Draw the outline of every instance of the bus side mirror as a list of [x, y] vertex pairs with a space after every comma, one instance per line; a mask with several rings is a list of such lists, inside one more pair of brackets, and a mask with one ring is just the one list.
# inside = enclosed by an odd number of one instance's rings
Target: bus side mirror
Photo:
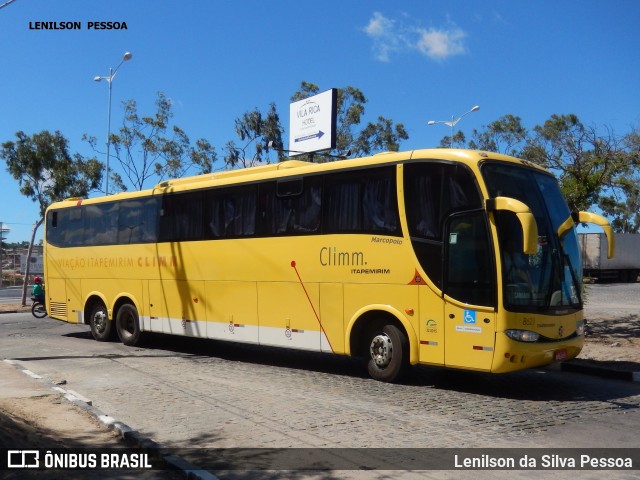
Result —
[[607, 257], [610, 259], [614, 257], [615, 253], [615, 241], [612, 228], [608, 221], [603, 217], [597, 214], [589, 212], [580, 211], [578, 214], [578, 219], [577, 219], [579, 223], [591, 223], [602, 227], [604, 232], [607, 239], [608, 245]]
[[526, 204], [518, 200], [508, 197], [497, 197], [486, 200], [486, 207], [487, 211], [510, 211], [516, 215], [521, 225], [523, 234], [523, 252], [530, 255], [537, 253], [538, 249], [538, 230], [534, 215]]

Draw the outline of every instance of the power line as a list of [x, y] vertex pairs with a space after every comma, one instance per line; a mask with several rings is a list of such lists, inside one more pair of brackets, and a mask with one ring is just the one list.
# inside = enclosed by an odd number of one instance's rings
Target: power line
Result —
[[4, 4], [0, 5], [0, 9], [1, 9], [7, 6], [15, 1], [16, 0], [7, 0]]

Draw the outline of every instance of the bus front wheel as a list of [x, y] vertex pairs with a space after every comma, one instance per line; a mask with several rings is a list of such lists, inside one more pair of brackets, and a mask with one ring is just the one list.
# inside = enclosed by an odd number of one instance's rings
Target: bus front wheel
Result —
[[118, 336], [124, 345], [131, 346], [135, 346], [139, 341], [142, 333], [140, 328], [138, 312], [135, 306], [127, 303], [121, 306], [118, 311], [116, 318], [116, 328]]
[[92, 305], [90, 312], [90, 317], [89, 321], [92, 335], [95, 340], [106, 342], [112, 340], [113, 336], [112, 323], [109, 319], [106, 306], [101, 302], [97, 302]]
[[407, 368], [409, 350], [407, 337], [399, 328], [391, 324], [387, 324], [380, 328], [373, 329], [368, 337], [367, 348], [368, 362], [367, 366], [369, 374], [373, 379], [386, 382], [394, 382], [401, 378]]

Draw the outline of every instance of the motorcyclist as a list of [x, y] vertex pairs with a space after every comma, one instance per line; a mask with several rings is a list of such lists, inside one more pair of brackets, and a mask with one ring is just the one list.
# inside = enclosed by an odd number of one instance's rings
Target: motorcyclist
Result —
[[45, 304], [44, 285], [41, 277], [37, 276], [34, 279], [34, 283], [32, 292], [32, 296], [35, 300]]

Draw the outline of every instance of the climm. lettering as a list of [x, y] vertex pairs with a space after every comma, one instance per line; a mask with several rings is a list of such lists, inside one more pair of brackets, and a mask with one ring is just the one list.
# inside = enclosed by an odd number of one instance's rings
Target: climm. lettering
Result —
[[177, 264], [177, 258], [174, 256], [167, 257], [163, 256], [154, 256], [150, 257], [138, 257], [138, 267], [175, 267]]
[[361, 266], [366, 265], [363, 252], [354, 252], [340, 251], [334, 246], [332, 247], [321, 247], [319, 255], [319, 261], [322, 266]]

